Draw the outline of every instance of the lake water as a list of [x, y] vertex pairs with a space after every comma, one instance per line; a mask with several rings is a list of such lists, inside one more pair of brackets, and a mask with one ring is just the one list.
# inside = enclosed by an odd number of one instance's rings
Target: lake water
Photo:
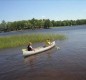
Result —
[[[30, 30], [14, 32], [0, 33], [0, 36], [5, 36], [21, 34], [39, 33], [49, 33], [62, 34], [66, 35], [68, 39], [61, 41], [56, 41], [56, 46], [59, 46], [60, 48], [60, 50], [57, 50], [56, 47], [52, 48], [52, 49], [42, 53], [36, 55], [30, 56], [26, 58], [23, 57], [21, 49], [26, 47], [24, 46], [23, 46], [15, 48], [4, 49], [0, 50], [0, 80], [86, 80], [86, 25], [82, 25], [84, 26], [65, 27], [57, 28], [48, 29], [34, 30]], [[43, 43], [37, 43], [32, 45], [35, 47], [43, 45]]]

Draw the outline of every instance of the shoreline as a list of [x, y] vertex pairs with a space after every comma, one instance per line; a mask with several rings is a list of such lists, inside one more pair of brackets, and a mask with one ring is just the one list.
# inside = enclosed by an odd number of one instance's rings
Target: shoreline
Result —
[[[37, 28], [35, 29], [28, 29], [16, 30], [4, 32], [2, 32], [4, 31], [0, 32], [0, 34], [4, 33], [17, 32], [28, 31], [41, 30], [46, 29], [44, 28], [39, 28], [41, 29]], [[71, 26], [54, 26], [56, 27], [51, 27], [47, 29], [58, 28], [62, 28], [69, 27], [70, 29]], [[71, 25], [73, 26], [71, 27], [75, 27], [78, 26], [76, 27], [80, 26], [82, 25]], [[86, 24], [84, 24], [81, 26], [86, 26]]]

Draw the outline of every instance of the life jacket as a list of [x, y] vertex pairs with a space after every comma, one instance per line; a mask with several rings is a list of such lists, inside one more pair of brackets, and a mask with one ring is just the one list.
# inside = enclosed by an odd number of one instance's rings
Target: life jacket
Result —
[[52, 44], [48, 41], [46, 41], [46, 46], [50, 46], [48, 45]]

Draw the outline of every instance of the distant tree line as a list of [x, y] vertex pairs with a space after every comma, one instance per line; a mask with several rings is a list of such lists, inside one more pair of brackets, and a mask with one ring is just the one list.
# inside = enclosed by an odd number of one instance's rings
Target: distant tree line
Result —
[[76, 20], [70, 20], [58, 21], [46, 19], [39, 19], [39, 20], [34, 18], [30, 20], [27, 20], [18, 21], [10, 22], [6, 22], [3, 20], [0, 24], [0, 32], [4, 32], [13, 31], [21, 30], [30, 29], [38, 29], [43, 28], [47, 29], [51, 27], [65, 26], [79, 25], [83, 25], [86, 24], [86, 19]]

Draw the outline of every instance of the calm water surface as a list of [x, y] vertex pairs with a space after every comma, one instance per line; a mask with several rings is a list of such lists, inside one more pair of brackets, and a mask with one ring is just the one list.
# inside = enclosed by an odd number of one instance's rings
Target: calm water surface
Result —
[[[56, 45], [60, 47], [60, 50], [57, 50], [56, 47], [55, 47], [50, 50], [36, 55], [30, 56], [26, 58], [23, 57], [21, 49], [26, 47], [24, 46], [19, 47], [15, 48], [11, 48], [2, 50], [0, 50], [0, 80], [86, 80], [86, 27], [85, 25], [83, 26], [70, 27], [60, 28], [56, 28], [44, 30], [36, 30], [34, 31], [30, 30], [29, 33], [27, 29], [27, 31], [11, 32], [5, 33], [0, 33], [0, 36], [6, 36], [20, 34], [38, 33], [38, 32], [39, 31], [39, 33], [49, 33], [51, 32], [55, 33], [64, 34], [69, 38], [63, 41], [56, 41]], [[43, 43], [37, 43], [32, 46], [35, 47], [43, 45]]]

